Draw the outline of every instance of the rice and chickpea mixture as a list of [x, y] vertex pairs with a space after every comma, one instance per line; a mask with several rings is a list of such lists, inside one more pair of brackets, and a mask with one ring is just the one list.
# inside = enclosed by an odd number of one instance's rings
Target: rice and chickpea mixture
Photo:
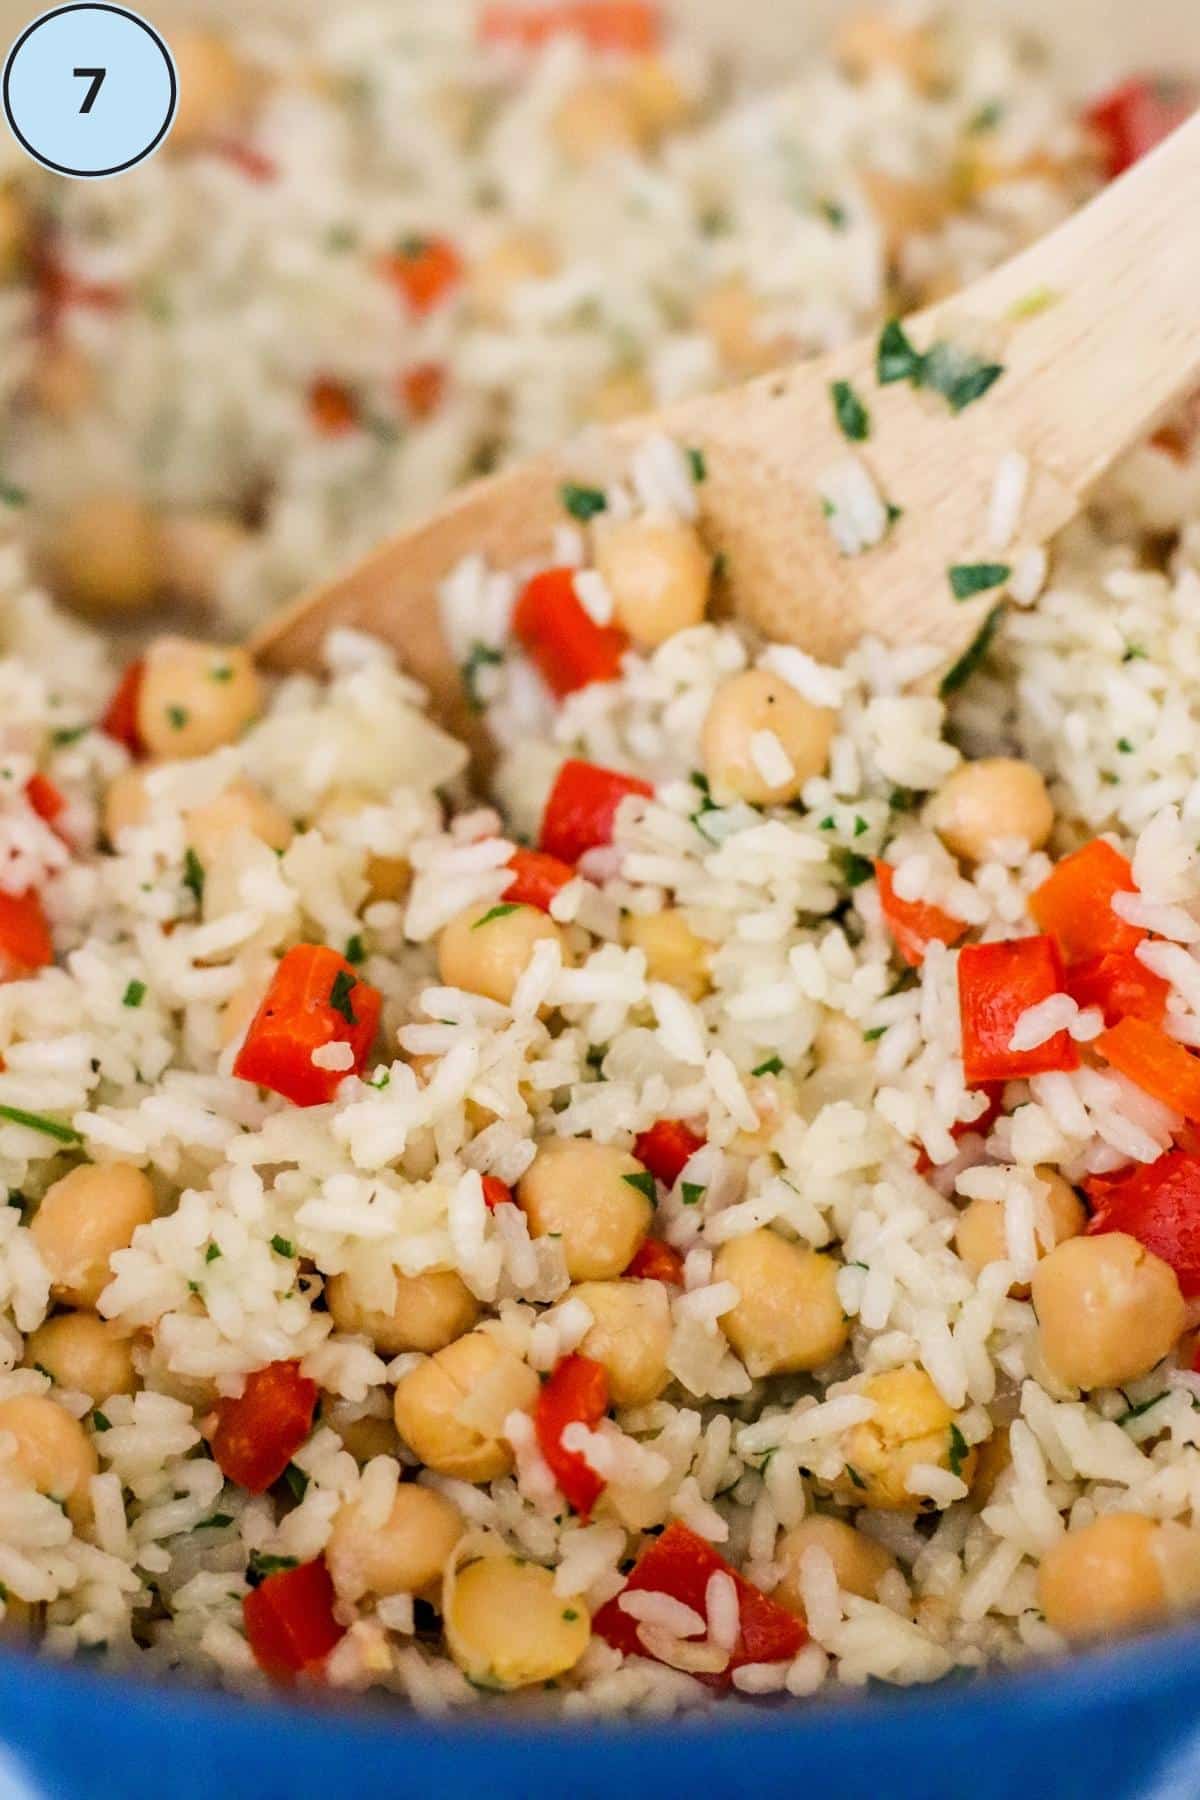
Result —
[[[703, 536], [704, 457], [660, 438], [601, 479], [582, 444], [552, 556], [513, 572], [466, 560], [440, 595], [463, 678], [502, 748], [490, 802], [389, 652], [352, 632], [329, 639], [326, 674], [266, 682], [242, 648], [163, 635], [128, 662], [46, 596], [27, 559], [79, 608], [107, 616], [185, 597], [231, 631], [489, 458], [839, 340], [952, 285], [1034, 235], [1168, 130], [1183, 99], [1133, 80], [1082, 113], [1057, 76], [1002, 39], [958, 43], [914, 12], [853, 21], [829, 61], [774, 98], [729, 102], [724, 72], [660, 32], [644, 0], [410, 14], [349, 7], [311, 39], [179, 42], [185, 112], [170, 151], [126, 182], [40, 192], [24, 174], [1, 190], [8, 244], [5, 477], [13, 528], [0, 546], [0, 1180], [0, 1601], [4, 1636], [148, 1671], [182, 1667], [214, 1681], [385, 1688], [430, 1711], [517, 1689], [548, 1690], [565, 1711], [670, 1711], [740, 1697], [931, 1680], [1162, 1620], [1200, 1600], [1200, 867], [1200, 463], [1185, 416], [1136, 453], [1051, 557], [1020, 546], [1021, 458], [998, 472], [989, 561], [947, 572], [957, 592], [997, 591], [984, 639], [931, 689], [935, 655], [864, 642], [838, 670], [708, 618], [722, 548]], [[878, 376], [924, 386], [949, 429], [1004, 373], [883, 326]], [[830, 396], [850, 456], [871, 430], [868, 391]]]

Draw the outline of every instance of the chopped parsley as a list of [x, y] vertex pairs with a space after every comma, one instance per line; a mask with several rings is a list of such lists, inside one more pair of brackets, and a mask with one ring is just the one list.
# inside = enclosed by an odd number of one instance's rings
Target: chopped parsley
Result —
[[509, 902], [495, 905], [491, 908], [471, 926], [471, 930], [477, 930], [500, 918], [504, 917], [520, 909], [520, 902]]
[[12, 508], [24, 507], [28, 502], [29, 496], [27, 491], [0, 477], [0, 504]]
[[361, 935], [355, 934], [347, 942], [345, 953], [346, 960], [353, 965], [360, 965], [365, 959], [366, 954]]
[[1045, 284], [1031, 290], [1011, 305], [1007, 315], [1010, 320], [1018, 321], [1036, 316], [1054, 306], [1062, 296], [1057, 291]]
[[460, 667], [460, 676], [471, 710], [478, 712], [483, 710], [483, 701], [478, 691], [477, 679], [480, 669], [501, 665], [503, 661], [503, 654], [493, 647], [477, 640], [472, 646], [466, 660]]
[[147, 992], [147, 984], [135, 978], [128, 983], [123, 995], [123, 1006], [130, 1008], [136, 1008], [140, 1006]]
[[202, 903], [205, 883], [205, 870], [194, 850], [189, 846], [185, 854], [184, 864], [183, 885], [192, 892], [198, 906]]
[[958, 691], [976, 671], [983, 662], [1004, 612], [1003, 604], [999, 604], [990, 611], [973, 641], [942, 678], [939, 689], [942, 698]]
[[952, 1422], [949, 1429], [948, 1461], [951, 1473], [956, 1477], [961, 1477], [961, 1472], [969, 1453], [968, 1445], [957, 1424]]
[[992, 131], [998, 126], [1004, 116], [1005, 108], [1001, 101], [993, 100], [982, 105], [967, 122], [966, 129], [969, 134], [978, 135]]
[[56, 747], [66, 747], [78, 741], [85, 735], [89, 728], [85, 724], [73, 727], [59, 728], [52, 733], [51, 742]]
[[382, 1068], [377, 1074], [367, 1085], [378, 1091], [382, 1091], [390, 1085], [390, 1071]]
[[214, 1261], [220, 1258], [222, 1253], [218, 1245], [214, 1243], [210, 1243], [206, 1249], [205, 1258], [205, 1263], [210, 1264]]
[[852, 1465], [846, 1464], [846, 1472], [854, 1486], [861, 1490], [865, 1490], [867, 1486], [866, 1482], [856, 1469]]
[[35, 1130], [64, 1144], [75, 1144], [82, 1141], [81, 1135], [74, 1128], [43, 1115], [7, 1105], [0, 1104], [0, 1119]]
[[234, 1523], [234, 1515], [218, 1512], [212, 1515], [195, 1527], [196, 1530], [207, 1529], [226, 1529]]
[[209, 679], [218, 683], [228, 683], [232, 681], [234, 674], [233, 667], [227, 663], [213, 664], [209, 670]]
[[699, 1203], [703, 1198], [707, 1190], [704, 1184], [691, 1183], [686, 1181], [681, 1184], [681, 1196], [683, 1204], [690, 1206]]
[[96, 1407], [92, 1413], [92, 1421], [93, 1429], [98, 1432], [105, 1432], [111, 1429], [111, 1421]]
[[851, 441], [862, 442], [870, 437], [871, 425], [869, 412], [848, 381], [838, 380], [831, 384], [830, 390], [835, 418], [844, 437]]
[[899, 320], [891, 319], [883, 326], [878, 343], [876, 359], [876, 375], [880, 386], [902, 381], [918, 382], [922, 359], [909, 340]]
[[948, 578], [954, 598], [960, 602], [1003, 585], [1011, 575], [1010, 565], [1002, 563], [982, 562], [981, 563], [952, 565], [948, 571]]
[[572, 1623], [578, 1620], [579, 1616], [579, 1612], [573, 1608], [563, 1609], [562, 1618], [564, 1622]]
[[1127, 737], [1122, 737], [1117, 740], [1117, 750], [1123, 754], [1129, 754], [1133, 753], [1135, 747]]
[[586, 1065], [595, 1072], [600, 1072], [609, 1047], [606, 1043], [597, 1045], [589, 1045], [585, 1057]]
[[863, 1032], [863, 1038], [865, 1042], [874, 1042], [881, 1038], [888, 1027], [882, 1025], [868, 1029]]
[[834, 230], [844, 230], [847, 222], [847, 215], [845, 209], [838, 203], [829, 199], [824, 199], [819, 202], [819, 209], [825, 219]]
[[1121, 659], [1124, 663], [1147, 658], [1149, 652], [1142, 646], [1132, 642], [1126, 648]]
[[299, 1503], [304, 1498], [309, 1482], [309, 1477], [294, 1463], [289, 1462], [281, 1478], [295, 1501]]
[[783, 1065], [781, 1060], [778, 1056], [774, 1055], [753, 1069], [751, 1074], [755, 1077], [760, 1077], [768, 1075], [776, 1075], [783, 1072]]
[[165, 709], [168, 722], [174, 730], [182, 730], [187, 724], [190, 716], [188, 710], [178, 705], [170, 705]]
[[358, 979], [346, 970], [339, 970], [335, 976], [329, 997], [329, 1006], [336, 1012], [352, 1027], [359, 1023], [350, 1000]]
[[1139, 1403], [1132, 1405], [1114, 1421], [1119, 1425], [1123, 1426], [1147, 1413], [1169, 1396], [1165, 1390]]
[[704, 482], [707, 478], [707, 465], [704, 452], [699, 447], [689, 447], [686, 452], [693, 480], [698, 484]]
[[289, 1259], [293, 1258], [296, 1254], [294, 1244], [289, 1240], [276, 1233], [270, 1240], [272, 1250], [280, 1256]]
[[860, 815], [856, 815], [853, 828], [853, 836], [857, 838], [867, 833], [869, 829], [868, 821]]
[[657, 1205], [657, 1194], [654, 1176], [648, 1171], [644, 1170], [634, 1173], [627, 1174], [622, 1177], [623, 1181], [642, 1194], [653, 1205]]
[[270, 1575], [297, 1567], [299, 1559], [295, 1557], [268, 1554], [252, 1550], [249, 1557], [247, 1568], [247, 1581], [255, 1587]]
[[560, 494], [564, 507], [571, 516], [581, 523], [586, 523], [599, 514], [607, 510], [607, 500], [603, 490], [569, 482], [561, 487]]
[[870, 880], [874, 874], [874, 866], [871, 860], [850, 851], [843, 850], [834, 853], [844, 881], [848, 887], [855, 888]]
[[917, 388], [929, 389], [941, 394], [956, 415], [986, 394], [1004, 372], [1002, 364], [987, 361], [945, 342], [935, 342], [927, 353], [917, 352], [898, 320], [892, 319], [884, 326], [878, 343], [876, 365], [877, 378], [882, 386], [906, 380]]

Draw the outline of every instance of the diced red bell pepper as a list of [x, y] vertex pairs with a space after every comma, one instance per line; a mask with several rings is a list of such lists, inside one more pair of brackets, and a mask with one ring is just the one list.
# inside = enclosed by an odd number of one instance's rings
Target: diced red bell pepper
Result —
[[1125, 921], [1111, 907], [1115, 894], [1137, 892], [1130, 861], [1103, 839], [1096, 839], [1063, 859], [1030, 898], [1030, 911], [1041, 930], [1053, 937], [1068, 964], [1110, 952], [1133, 951], [1146, 935], [1144, 930]]
[[1153, 1097], [1194, 1123], [1200, 1123], [1200, 1059], [1165, 1033], [1159, 1025], [1131, 1016], [1121, 1020], [1094, 1040], [1094, 1048], [1107, 1063]]
[[1065, 977], [1066, 990], [1081, 1008], [1098, 1007], [1103, 1013], [1106, 1025], [1113, 1026], [1126, 1017], [1136, 1017], [1159, 1025], [1165, 1015], [1170, 984], [1149, 969], [1132, 952], [1111, 952], [1068, 967]]
[[333, 438], [343, 436], [356, 429], [359, 423], [358, 410], [352, 395], [343, 384], [330, 377], [319, 377], [311, 383], [308, 395], [309, 416], [314, 428], [320, 435]]
[[278, 1479], [310, 1433], [318, 1395], [317, 1384], [302, 1375], [296, 1361], [277, 1361], [249, 1374], [240, 1397], [219, 1401], [217, 1422], [210, 1439], [212, 1455], [226, 1477], [252, 1494], [262, 1493]]
[[642, 779], [570, 758], [561, 767], [547, 801], [541, 825], [540, 848], [567, 863], [575, 863], [589, 849], [611, 843], [616, 812], [626, 796], [653, 797], [653, 786]]
[[66, 798], [49, 778], [39, 771], [35, 771], [26, 784], [26, 798], [33, 809], [44, 822], [52, 826], [67, 806]]
[[1056, 945], [1047, 935], [963, 947], [959, 954], [958, 987], [965, 1078], [968, 1086], [1022, 1078], [1041, 1073], [1075, 1070], [1079, 1065], [1078, 1051], [1068, 1032], [1064, 1029], [1031, 1050], [1015, 1051], [1008, 1046], [1019, 1019], [1026, 1010], [1063, 990], [1063, 973]]
[[444, 364], [432, 361], [415, 364], [400, 376], [400, 396], [408, 412], [416, 419], [427, 419], [438, 411], [445, 393], [447, 382], [447, 372]]
[[205, 152], [230, 164], [249, 180], [257, 184], [264, 184], [278, 178], [278, 167], [272, 159], [259, 149], [241, 140], [229, 138], [208, 139], [202, 147]]
[[657, 1180], [669, 1187], [674, 1185], [687, 1161], [704, 1146], [705, 1140], [697, 1134], [681, 1119], [667, 1118], [659, 1120], [635, 1139], [634, 1154], [651, 1172]]
[[53, 948], [49, 928], [38, 896], [32, 891], [19, 895], [11, 895], [0, 891], [0, 981], [20, 979], [51, 963], [53, 959]]
[[1190, 86], [1161, 78], [1134, 77], [1105, 93], [1087, 108], [1083, 118], [1102, 143], [1107, 178], [1115, 179], [1153, 149], [1190, 116], [1196, 105], [1196, 93]]
[[243, 1598], [243, 1615], [246, 1637], [259, 1667], [273, 1679], [289, 1685], [300, 1672], [315, 1670], [341, 1639], [346, 1629], [334, 1617], [335, 1590], [323, 1557], [267, 1576]]
[[398, 290], [415, 313], [424, 316], [448, 298], [461, 281], [464, 268], [459, 253], [449, 240], [436, 236], [419, 236], [408, 239], [395, 251], [381, 256], [377, 266], [382, 277]]
[[140, 694], [144, 673], [144, 661], [138, 660], [129, 664], [123, 673], [107, 708], [100, 721], [100, 730], [124, 745], [135, 756], [140, 755], [144, 749], [138, 727], [138, 711]]
[[551, 901], [575, 876], [575, 871], [570, 865], [544, 852], [519, 849], [514, 852], [507, 865], [512, 872], [512, 878], [502, 894], [502, 901], [532, 906], [549, 913]]
[[[706, 1594], [709, 1578], [721, 1570], [731, 1575], [738, 1593], [740, 1629], [726, 1671], [696, 1676], [703, 1684], [717, 1688], [729, 1688], [735, 1670], [748, 1664], [790, 1661], [805, 1644], [808, 1635], [803, 1621], [763, 1593], [728, 1564], [709, 1543], [681, 1522], [675, 1521], [641, 1554], [622, 1592], [646, 1591], [668, 1595], [706, 1618]], [[593, 1630], [611, 1646], [626, 1655], [649, 1657], [638, 1634], [638, 1621], [621, 1609], [619, 1594], [603, 1605], [593, 1617]]]
[[517, 601], [512, 620], [512, 631], [555, 696], [561, 698], [591, 683], [615, 680], [620, 672], [621, 657], [628, 646], [627, 634], [615, 627], [597, 625], [577, 597], [574, 583], [575, 571], [568, 567], [555, 567], [536, 574], [525, 586]]
[[515, 1203], [512, 1189], [498, 1177], [486, 1174], [482, 1179], [483, 1198], [488, 1209], [493, 1211], [501, 1205]]
[[883, 916], [903, 960], [911, 967], [918, 967], [923, 962], [929, 943], [936, 940], [948, 946], [955, 944], [967, 929], [964, 923], [933, 904], [903, 900], [895, 893], [894, 872], [890, 865], [877, 859], [874, 865]]
[[556, 36], [571, 34], [582, 38], [592, 50], [645, 55], [654, 50], [660, 40], [661, 24], [658, 9], [646, 0], [570, 0], [557, 4], [526, 4], [498, 0], [484, 7], [479, 24], [479, 34], [484, 42], [511, 43], [526, 49], [540, 48]]
[[[303, 944], [291, 948], [279, 963], [263, 1001], [248, 1030], [234, 1065], [234, 1075], [275, 1092], [303, 1107], [331, 1101], [344, 1078], [363, 1071], [377, 1031], [381, 1009], [380, 992], [360, 979], [350, 962], [329, 947]], [[327, 1069], [313, 1064], [312, 1052], [337, 1041], [351, 1045], [353, 1061], [351, 1068]]]
[[650, 1280], [656, 1280], [668, 1285], [680, 1287], [684, 1286], [684, 1259], [677, 1249], [658, 1238], [646, 1237], [623, 1274], [624, 1278]]
[[[950, 1134], [956, 1142], [971, 1134], [986, 1138], [1003, 1111], [1004, 1097], [1004, 1082], [977, 1084], [987, 1096], [987, 1104], [984, 1110], [975, 1120], [957, 1122], [950, 1129]], [[915, 1167], [918, 1174], [925, 1174], [935, 1166], [927, 1151], [922, 1147], [919, 1152]]]
[[63, 261], [49, 238], [35, 249], [33, 274], [37, 305], [37, 321], [40, 329], [49, 334], [56, 332], [66, 309], [73, 307], [112, 312], [124, 306], [127, 299], [127, 290], [116, 284], [87, 280], [72, 273]]
[[576, 1352], [562, 1359], [541, 1388], [533, 1417], [540, 1450], [571, 1508], [586, 1520], [606, 1484], [579, 1453], [565, 1448], [561, 1442], [564, 1429], [574, 1422], [594, 1427], [606, 1414], [609, 1401], [607, 1375], [601, 1364]]
[[1085, 1181], [1084, 1188], [1096, 1211], [1087, 1228], [1089, 1234], [1121, 1232], [1133, 1237], [1174, 1269], [1185, 1297], [1190, 1299], [1200, 1295], [1200, 1155], [1174, 1148], [1150, 1164], [1137, 1165], [1132, 1171], [1115, 1177], [1100, 1177]]

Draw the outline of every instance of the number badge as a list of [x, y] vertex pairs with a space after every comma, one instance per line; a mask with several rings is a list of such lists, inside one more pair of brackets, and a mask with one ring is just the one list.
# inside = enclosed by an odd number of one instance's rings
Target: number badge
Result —
[[2, 95], [6, 120], [24, 151], [48, 169], [76, 178], [100, 178], [118, 174], [147, 159], [164, 140], [174, 119], [178, 93], [176, 73], [167, 44], [147, 21], [125, 7], [82, 0], [47, 11], [26, 27], [10, 49], [3, 68]]

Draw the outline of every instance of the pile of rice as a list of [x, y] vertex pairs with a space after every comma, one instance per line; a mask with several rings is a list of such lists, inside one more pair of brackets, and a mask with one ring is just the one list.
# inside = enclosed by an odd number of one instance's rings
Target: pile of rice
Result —
[[[54, 931], [56, 965], [0, 988], [0, 1402], [53, 1389], [25, 1346], [53, 1309], [49, 1275], [30, 1227], [46, 1189], [79, 1160], [133, 1162], [152, 1177], [159, 1215], [114, 1256], [98, 1312], [132, 1335], [137, 1391], [103, 1401], [53, 1386], [98, 1458], [84, 1527], [23, 1478], [0, 1431], [0, 1604], [55, 1657], [90, 1652], [147, 1673], [178, 1667], [238, 1687], [263, 1683], [244, 1631], [243, 1598], [264, 1573], [319, 1558], [348, 1503], [382, 1524], [402, 1473], [451, 1499], [471, 1536], [551, 1570], [565, 1607], [591, 1612], [618, 1594], [645, 1535], [679, 1519], [769, 1593], [782, 1536], [816, 1509], [850, 1518], [895, 1559], [872, 1598], [841, 1589], [827, 1554], [804, 1557], [805, 1646], [790, 1660], [737, 1671], [743, 1695], [916, 1682], [1063, 1647], [1038, 1608], [1037, 1567], [1066, 1534], [1114, 1511], [1190, 1527], [1200, 1496], [1200, 1384], [1182, 1347], [1136, 1384], [1078, 1394], [1046, 1368], [1029, 1299], [1042, 1165], [1076, 1180], [1158, 1157], [1181, 1122], [1119, 1076], [1094, 1067], [1010, 1085], [1004, 1114], [981, 1134], [982, 1096], [963, 1082], [954, 950], [933, 944], [917, 980], [902, 977], [868, 864], [886, 848], [904, 896], [946, 907], [980, 940], [1024, 935], [1051, 856], [1012, 845], [963, 870], [921, 817], [924, 802], [970, 754], [1017, 747], [1045, 772], [1057, 809], [1055, 852], [1107, 831], [1131, 858], [1177, 1040], [1200, 1046], [1199, 550], [1193, 467], [1147, 447], [1058, 553], [1037, 607], [1013, 609], [986, 668], [946, 706], [926, 691], [932, 657], [863, 643], [840, 671], [704, 622], [554, 707], [507, 633], [520, 578], [468, 561], [442, 594], [447, 628], [503, 743], [497, 810], [468, 791], [465, 753], [424, 715], [421, 694], [378, 646], [346, 632], [329, 641], [326, 677], [285, 679], [238, 742], [150, 773], [146, 818], [105, 843], [102, 806], [129, 753], [96, 725], [120, 672], [100, 641], [53, 610], [14, 538], [0, 548], [0, 886], [38, 894]], [[127, 182], [53, 192], [76, 272], [139, 294], [139, 309], [71, 308], [63, 327], [103, 368], [100, 394], [54, 427], [12, 389], [11, 480], [27, 489], [35, 537], [104, 469], [161, 508], [259, 505], [215, 601], [240, 619], [459, 478], [487, 441], [508, 453], [562, 434], [596, 384], [631, 360], [661, 397], [718, 379], [711, 342], [688, 322], [696, 292], [744, 275], [793, 346], [830, 344], [877, 314], [893, 281], [923, 292], [992, 260], [1068, 205], [1079, 133], [1053, 79], [1036, 80], [1003, 42], [963, 46], [948, 90], [933, 98], [886, 70], [862, 87], [823, 67], [777, 99], [735, 110], [592, 190], [542, 155], [542, 128], [584, 52], [556, 44], [519, 75], [447, 6], [425, 35], [369, 8], [344, 9], [301, 46], [246, 34], [246, 51], [280, 73], [253, 129], [277, 176], [262, 193], [217, 157], [157, 161]], [[667, 1289], [670, 1386], [601, 1434], [608, 1492], [589, 1524], [568, 1510], [521, 1415], [507, 1419], [513, 1473], [473, 1485], [422, 1468], [392, 1427], [392, 1392], [415, 1365], [333, 1325], [325, 1283], [348, 1272], [387, 1306], [391, 1272], [456, 1271], [502, 1343], [543, 1376], [587, 1334], [556, 1240], [531, 1237], [521, 1208], [486, 1208], [480, 1176], [517, 1184], [545, 1137], [587, 1137], [624, 1147], [661, 1117], [685, 1117], [706, 1141], [674, 1188], [659, 1190], [654, 1229], [683, 1255], [684, 1287]], [[435, 940], [454, 915], [502, 895], [513, 844], [535, 836], [548, 786], [569, 753], [652, 781], [554, 904], [574, 955], [538, 954], [506, 1007], [439, 981]], [[282, 952], [300, 941], [349, 948], [385, 1004], [375, 1057], [329, 1104], [301, 1110], [231, 1074], [244, 1024]], [[511, 215], [548, 222], [570, 250], [557, 277], [531, 284], [510, 331], [488, 334], [460, 317], [404, 325], [355, 246], [448, 224], [470, 251]], [[712, 1274], [720, 1247], [761, 1228], [836, 1257], [847, 1348], [812, 1376], [754, 1379], [721, 1329], [738, 1295]], [[838, 716], [827, 768], [786, 808], [715, 804], [701, 782], [700, 727], [721, 682], [762, 665]], [[338, 1598], [343, 1634], [322, 1675], [333, 1686], [384, 1688], [431, 1712], [480, 1701], [420, 1595]], [[207, 1445], [214, 1408], [264, 1364], [294, 1359], [321, 1389], [320, 1415], [282, 1486], [254, 1497], [226, 1482]], [[923, 1369], [952, 1418], [951, 1455], [911, 1472], [912, 1509], [857, 1507], [847, 1457], [872, 1376]], [[1062, 149], [1060, 172], [998, 181], [887, 258], [857, 173], [862, 163], [946, 170], [982, 132], [1020, 169], [1038, 148]], [[305, 430], [298, 400], [324, 371], [365, 390], [430, 351], [453, 370], [445, 412], [419, 428], [321, 443]], [[669, 1712], [712, 1702], [685, 1666], [617, 1652], [594, 1635], [553, 1698], [564, 1710]], [[245, 778], [297, 826], [282, 855], [243, 832], [197, 880], [186, 815]], [[652, 975], [627, 921], [670, 906], [708, 947], [706, 990], [693, 998]], [[695, 469], [663, 441], [607, 508], [691, 520]], [[496, 117], [470, 162], [430, 134], [420, 107], [449, 81], [484, 85]], [[952, 1243], [961, 1205], [975, 1197], [1003, 1205], [1009, 1254], [975, 1278]], [[1005, 1432], [1011, 1458], [973, 1498], [963, 1468]], [[372, 857], [410, 865], [405, 895], [370, 899]], [[27, 798], [35, 769], [67, 798], [52, 830]], [[587, 566], [587, 537], [565, 520], [555, 561]], [[702, 1632], [728, 1642], [728, 1594], [717, 1585]], [[1066, 1006], [1029, 1029], [1091, 1028]], [[680, 1622], [649, 1604], [646, 1643]], [[5, 301], [17, 334], [31, 297], [17, 287]], [[679, 79], [710, 91], [681, 46]]]

